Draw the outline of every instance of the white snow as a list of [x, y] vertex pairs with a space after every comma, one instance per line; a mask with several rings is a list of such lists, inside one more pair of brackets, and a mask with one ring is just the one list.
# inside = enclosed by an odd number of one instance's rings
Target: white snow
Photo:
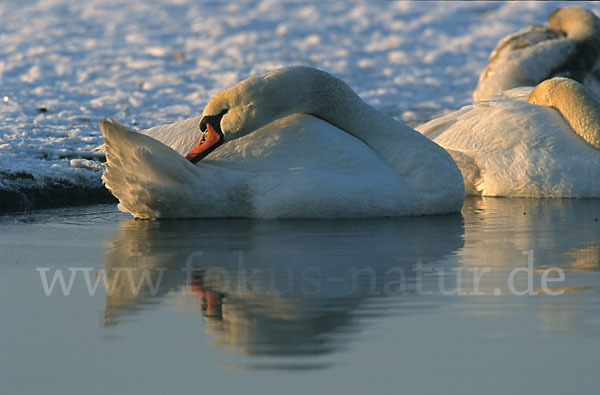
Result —
[[[101, 168], [96, 162], [101, 155], [91, 150], [102, 142], [96, 121], [110, 116], [125, 124], [141, 129], [198, 115], [213, 94], [253, 74], [262, 73], [284, 65], [307, 65], [327, 70], [348, 82], [367, 102], [402, 121], [414, 125], [470, 103], [472, 91], [491, 51], [499, 39], [532, 23], [543, 24], [552, 10], [569, 2], [442, 2], [286, 1], [264, 0], [234, 2], [178, 0], [86, 0], [0, 1], [0, 188], [17, 188], [20, 178], [42, 187], [50, 180], [62, 180], [82, 188], [99, 187]], [[600, 3], [582, 3], [586, 7], [600, 15]]]

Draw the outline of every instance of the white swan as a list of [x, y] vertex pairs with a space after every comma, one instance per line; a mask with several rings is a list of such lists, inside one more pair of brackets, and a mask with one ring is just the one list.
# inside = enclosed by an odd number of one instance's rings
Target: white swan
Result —
[[[323, 71], [306, 67], [286, 67], [259, 77], [252, 77], [216, 95], [208, 104], [202, 116], [147, 130], [142, 134], [133, 132], [112, 120], [101, 121], [100, 127], [105, 140], [107, 161], [103, 179], [105, 184], [120, 201], [120, 209], [140, 218], [175, 217], [247, 217], [266, 218], [299, 217], [303, 218], [389, 216], [450, 213], [459, 211], [465, 197], [460, 172], [451, 157], [440, 147], [414, 130], [379, 112], [364, 102], [342, 81]], [[195, 165], [181, 156], [189, 153], [187, 158], [196, 161], [208, 153], [208, 157]]]
[[463, 174], [467, 195], [537, 197], [600, 197], [600, 102], [580, 83], [566, 78], [556, 77], [540, 84], [535, 88], [518, 88], [491, 96], [486, 101], [476, 102], [457, 111], [417, 127], [418, 130], [448, 150], [459, 166]]
[[570, 6], [554, 10], [550, 15], [546, 26], [532, 25], [499, 41], [489, 57], [486, 67], [479, 77], [479, 81], [473, 95], [475, 101], [484, 99], [491, 94], [522, 86], [534, 86], [546, 79], [556, 76], [568, 77], [582, 83], [600, 98], [600, 20], [591, 12], [579, 6]]

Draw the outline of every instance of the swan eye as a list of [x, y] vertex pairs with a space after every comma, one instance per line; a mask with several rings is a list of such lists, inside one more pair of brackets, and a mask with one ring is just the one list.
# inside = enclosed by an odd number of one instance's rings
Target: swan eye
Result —
[[211, 126], [217, 130], [221, 131], [220, 124], [221, 120], [224, 115], [230, 110], [228, 109], [223, 109], [218, 115], [214, 115], [206, 116], [203, 117], [200, 123], [200, 131], [205, 132], [207, 127], [207, 123], [210, 123]]

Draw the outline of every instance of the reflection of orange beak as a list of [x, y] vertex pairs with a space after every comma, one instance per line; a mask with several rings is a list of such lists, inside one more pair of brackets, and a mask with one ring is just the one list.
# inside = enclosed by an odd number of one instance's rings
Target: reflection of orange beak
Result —
[[208, 122], [206, 128], [201, 138], [194, 148], [186, 155], [186, 159], [187, 159], [193, 163], [196, 163], [202, 159], [210, 153], [222, 143], [224, 139], [222, 134], [218, 131], [213, 128]]
[[206, 317], [218, 318], [222, 318], [222, 311], [223, 297], [220, 293], [205, 289], [201, 280], [192, 280], [191, 287], [192, 292], [196, 293], [200, 298], [200, 305]]
[[206, 308], [205, 312], [205, 316], [210, 317], [222, 317], [222, 296], [218, 293], [210, 291], [206, 291], [205, 294], [205, 305], [201, 307]]
[[204, 293], [205, 292], [204, 287], [202, 281], [194, 280], [192, 280], [191, 284], [191, 288], [192, 292], [196, 293], [202, 296]]

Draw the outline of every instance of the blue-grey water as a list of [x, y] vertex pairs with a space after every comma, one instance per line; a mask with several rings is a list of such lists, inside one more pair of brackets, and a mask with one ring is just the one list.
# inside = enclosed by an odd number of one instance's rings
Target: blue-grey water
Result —
[[113, 205], [45, 211], [0, 217], [0, 394], [187, 394], [191, 393], [298, 394], [314, 393], [379, 394], [483, 393], [490, 394], [525, 393], [533, 394], [598, 393], [597, 372], [600, 359], [600, 200], [473, 199], [467, 199], [461, 215], [408, 218], [332, 220], [259, 221], [243, 219], [139, 221], [117, 211]]

